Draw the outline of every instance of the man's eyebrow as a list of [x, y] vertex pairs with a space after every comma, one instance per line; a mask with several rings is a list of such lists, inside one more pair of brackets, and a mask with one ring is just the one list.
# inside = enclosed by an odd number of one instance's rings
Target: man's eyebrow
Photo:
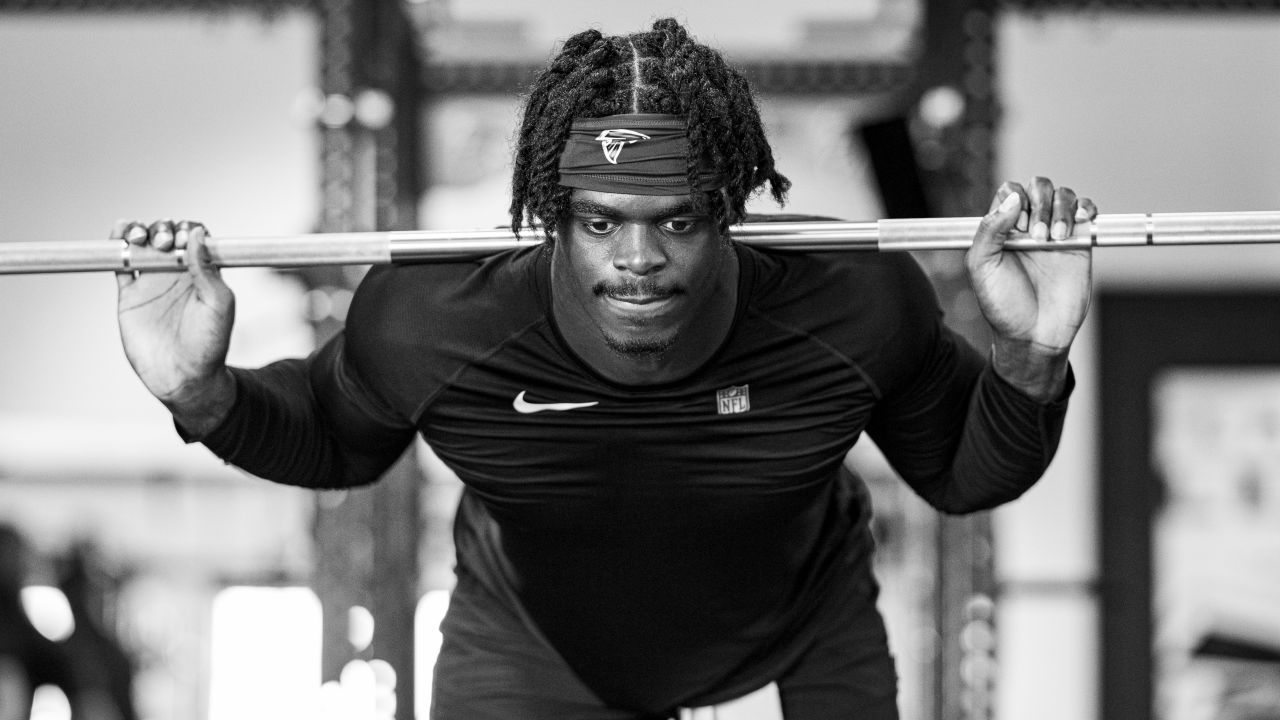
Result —
[[571, 212], [576, 215], [588, 215], [593, 216], [616, 217], [621, 214], [616, 209], [609, 206], [594, 202], [585, 200], [571, 200], [569, 207]]
[[[612, 218], [622, 217], [623, 213], [615, 207], [587, 200], [572, 200], [569, 206], [570, 212], [575, 215], [584, 216], [594, 216]], [[706, 213], [697, 213], [692, 202], [687, 200], [655, 213], [655, 217], [662, 219], [685, 215], [698, 215]]]
[[684, 215], [697, 215], [706, 213], [697, 213], [692, 202], [688, 200], [684, 200], [667, 211], [661, 214], [664, 217], [672, 217]]

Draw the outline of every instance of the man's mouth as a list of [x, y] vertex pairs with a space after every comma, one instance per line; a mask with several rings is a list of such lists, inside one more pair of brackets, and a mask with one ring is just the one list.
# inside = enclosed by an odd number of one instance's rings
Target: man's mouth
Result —
[[617, 296], [606, 294], [602, 296], [606, 305], [612, 308], [614, 312], [638, 320], [655, 318], [666, 313], [669, 305], [674, 301], [674, 295]]
[[650, 304], [664, 300], [670, 297], [670, 295], [665, 295], [659, 296], [655, 295], [645, 296], [622, 296], [609, 294], [608, 297], [613, 300], [620, 302], [639, 305], [645, 305]]
[[660, 286], [655, 282], [642, 280], [628, 283], [608, 284], [602, 282], [597, 284], [593, 289], [595, 295], [604, 297], [619, 303], [634, 305], [650, 305], [667, 300], [683, 292], [681, 288], [674, 286]]

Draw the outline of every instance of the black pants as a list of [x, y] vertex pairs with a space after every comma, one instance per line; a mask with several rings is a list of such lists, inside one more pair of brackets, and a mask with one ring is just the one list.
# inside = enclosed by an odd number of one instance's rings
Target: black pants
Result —
[[[431, 720], [660, 720], [606, 706], [577, 677], [537, 631], [510, 611], [477, 581], [462, 574], [441, 627], [445, 639], [436, 665]], [[849, 620], [833, 633], [824, 634], [776, 681], [780, 691], [785, 720], [897, 720], [896, 673], [888, 647], [883, 619], [874, 607], [874, 594], [862, 608], [850, 608]]]

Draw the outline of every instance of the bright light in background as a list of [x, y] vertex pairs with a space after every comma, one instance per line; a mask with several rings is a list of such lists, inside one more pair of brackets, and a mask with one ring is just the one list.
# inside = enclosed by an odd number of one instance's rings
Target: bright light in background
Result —
[[396, 708], [396, 673], [390, 664], [380, 659], [366, 660], [357, 659], [349, 662], [342, 669], [339, 680], [327, 682], [320, 688], [314, 708], [308, 716], [308, 720], [394, 720]]
[[397, 705], [397, 700], [395, 692], [397, 681], [397, 674], [393, 666], [384, 660], [374, 658], [368, 663], [375, 680], [375, 711], [378, 716], [393, 720]]
[[415, 615], [415, 716], [419, 718], [428, 718], [432, 695], [434, 667], [442, 645], [442, 635], [439, 628], [448, 606], [450, 594], [447, 590], [435, 590], [427, 592], [420, 600]]
[[70, 703], [64, 692], [56, 686], [50, 685], [44, 685], [35, 689], [32, 698], [32, 705], [31, 720], [68, 720], [72, 717]]
[[308, 587], [245, 587], [223, 589], [214, 599], [212, 613], [209, 720], [276, 720], [298, 716], [300, 700], [316, 697], [321, 680], [322, 611], [319, 600]]
[[52, 641], [59, 642], [67, 639], [75, 631], [75, 621], [67, 598], [58, 588], [49, 586], [28, 586], [21, 589], [21, 601], [25, 613], [38, 631]]
[[348, 612], [348, 640], [357, 653], [362, 652], [371, 645], [375, 630], [375, 621], [373, 615], [368, 609], [361, 606], [352, 606]]

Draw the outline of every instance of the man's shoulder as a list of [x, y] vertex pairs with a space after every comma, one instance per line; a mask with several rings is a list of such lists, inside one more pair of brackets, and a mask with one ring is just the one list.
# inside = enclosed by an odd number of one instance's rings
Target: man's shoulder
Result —
[[902, 341], [912, 334], [911, 330], [926, 328], [936, 323], [940, 311], [934, 286], [915, 259], [906, 252], [880, 252], [875, 250], [797, 251], [743, 246], [740, 250], [753, 275], [748, 302], [752, 312], [779, 324], [800, 329], [825, 338], [834, 347], [861, 348], [867, 338], [877, 338], [879, 342]]
[[538, 292], [538, 273], [542, 247], [529, 247], [497, 253], [489, 256], [467, 260], [412, 263], [378, 266], [371, 269], [360, 283], [357, 294], [371, 302], [390, 303], [403, 307], [446, 306], [458, 310], [496, 302], [504, 303], [516, 298]]
[[[778, 249], [746, 245], [743, 250], [757, 268], [756, 292], [781, 299], [795, 298], [808, 302], [815, 301], [813, 295], [834, 294], [842, 299], [841, 305], [861, 301], [876, 302], [882, 306], [910, 299], [931, 286], [919, 265], [907, 252], [880, 252], [873, 249], [852, 249], [823, 251]], [[748, 216], [747, 223], [840, 222], [839, 218], [813, 215], [777, 214]]]
[[918, 354], [920, 343], [932, 336], [942, 316], [933, 284], [910, 253], [857, 250], [814, 252], [741, 247], [742, 255], [754, 272], [749, 301], [750, 312], [775, 326], [786, 327], [806, 336], [820, 339], [826, 347], [834, 348], [867, 370], [878, 384], [900, 359]]
[[379, 266], [371, 269], [362, 281], [352, 302], [347, 324], [348, 333], [362, 331], [393, 337], [438, 336], [442, 333], [473, 332], [513, 322], [528, 323], [542, 314], [545, 303], [541, 300], [540, 283], [541, 248], [533, 247], [509, 251], [474, 260]]

